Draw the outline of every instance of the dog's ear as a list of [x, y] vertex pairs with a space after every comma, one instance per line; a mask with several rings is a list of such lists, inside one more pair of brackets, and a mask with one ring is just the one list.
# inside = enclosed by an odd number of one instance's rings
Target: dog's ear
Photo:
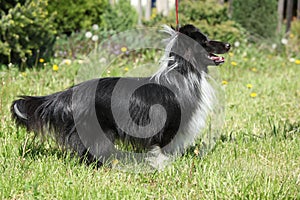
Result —
[[209, 40], [208, 39], [206, 35], [200, 32], [200, 30], [194, 26], [190, 24], [188, 24], [184, 26], [179, 29], [179, 32], [184, 34], [200, 43], [200, 44], [204, 43]]
[[179, 29], [179, 33], [180, 32], [184, 34], [189, 35], [194, 32], [199, 32], [199, 30], [194, 26], [190, 24], [188, 24], [183, 26]]

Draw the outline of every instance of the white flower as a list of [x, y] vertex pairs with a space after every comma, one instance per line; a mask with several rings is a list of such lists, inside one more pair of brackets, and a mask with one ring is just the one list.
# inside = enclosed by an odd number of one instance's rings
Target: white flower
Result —
[[14, 65], [11, 63], [9, 63], [8, 66], [10, 68]]
[[89, 31], [85, 33], [85, 37], [87, 38], [91, 38], [92, 37], [92, 33]]
[[92, 38], [92, 40], [96, 42], [99, 38], [98, 35], [93, 35]]
[[241, 46], [240, 45], [240, 43], [241, 42], [238, 41], [234, 42], [234, 46], [237, 47]]
[[68, 65], [69, 65], [73, 62], [69, 59], [64, 59], [61, 63], [61, 65], [65, 64]]
[[83, 64], [84, 62], [84, 60], [77, 60], [78, 64]]
[[290, 63], [291, 62], [295, 62], [295, 58], [289, 58]]
[[285, 38], [282, 38], [281, 41], [282, 44], [286, 45], [288, 42], [289, 41]]
[[102, 63], [106, 63], [106, 59], [103, 57], [99, 59], [99, 62]]
[[275, 43], [273, 44], [272, 45], [272, 49], [276, 49], [277, 45]]
[[100, 27], [96, 24], [95, 23], [92, 27], [93, 30], [98, 30], [99, 28]]

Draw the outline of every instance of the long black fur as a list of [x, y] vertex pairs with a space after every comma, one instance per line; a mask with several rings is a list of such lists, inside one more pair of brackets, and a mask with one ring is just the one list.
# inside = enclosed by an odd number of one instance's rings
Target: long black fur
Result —
[[[85, 117], [86, 104], [86, 100], [87, 96], [81, 96], [82, 100], [74, 106], [72, 100], [73, 91], [79, 91], [93, 83], [97, 85], [95, 93], [95, 109], [98, 121], [102, 129], [112, 142], [119, 140], [130, 144], [139, 149], [151, 149], [154, 145], [162, 149], [170, 144], [179, 131], [185, 131], [182, 137], [188, 137], [191, 122], [194, 114], [203, 100], [204, 92], [201, 87], [203, 75], [207, 73], [207, 65], [219, 64], [224, 62], [207, 58], [212, 53], [220, 54], [225, 53], [231, 48], [229, 44], [215, 41], [211, 41], [195, 27], [191, 25], [186, 25], [179, 29], [179, 35], [174, 43], [172, 47], [171, 52], [167, 53], [168, 57], [173, 58], [168, 61], [166, 69], [162, 69], [152, 77], [142, 78], [102, 78], [81, 83], [66, 90], [46, 96], [21, 96], [21, 98], [13, 102], [11, 108], [12, 116], [18, 126], [25, 126], [28, 131], [44, 134], [51, 132], [53, 133], [58, 143], [76, 153], [82, 158], [87, 155], [88, 162], [92, 162], [98, 158], [89, 152], [88, 148], [83, 144], [82, 139], [77, 131], [74, 119], [74, 108], [81, 109], [76, 113], [83, 113], [81, 117]], [[120, 98], [116, 104], [112, 103], [113, 90], [120, 79], [124, 82], [122, 90], [125, 96], [130, 90], [129, 85], [133, 83], [144, 83], [130, 96], [129, 111], [132, 122], [127, 125], [129, 129], [135, 124], [143, 127], [150, 123], [150, 108], [154, 105], [161, 105], [165, 109], [167, 116], [165, 123], [162, 129], [153, 136], [144, 138], [135, 137], [121, 129], [116, 121], [112, 112], [112, 107], [116, 107], [120, 116], [127, 112], [124, 99]], [[206, 52], [199, 50], [197, 46], [185, 47], [187, 57], [194, 59], [198, 59], [197, 63], [202, 64], [196, 68], [191, 61], [176, 54], [173, 49], [186, 45], [183, 38], [181, 42], [181, 36], [191, 38], [201, 45]], [[163, 153], [173, 153], [174, 147], [170, 148], [166, 148]], [[158, 116], [162, 114], [160, 110], [155, 110], [154, 116]], [[181, 74], [185, 79], [179, 78], [177, 73]], [[198, 52], [201, 55], [194, 55]]]

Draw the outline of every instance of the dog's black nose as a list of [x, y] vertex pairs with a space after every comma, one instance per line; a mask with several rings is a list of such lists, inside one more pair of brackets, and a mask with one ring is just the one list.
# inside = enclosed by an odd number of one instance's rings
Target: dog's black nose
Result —
[[226, 42], [225, 47], [227, 51], [230, 49], [231, 45], [228, 43], [227, 44]]

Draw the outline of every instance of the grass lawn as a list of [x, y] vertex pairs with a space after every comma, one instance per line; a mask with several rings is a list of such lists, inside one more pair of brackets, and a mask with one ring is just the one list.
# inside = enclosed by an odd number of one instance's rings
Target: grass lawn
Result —
[[[9, 70], [4, 69], [0, 70], [0, 90], [1, 94], [0, 107], [1, 118], [0, 131], [0, 199], [7, 199], [179, 199], [300, 199], [300, 69], [300, 65], [290, 61], [286, 58], [266, 53], [250, 46], [242, 46], [225, 55], [227, 62], [218, 68], [226, 96], [226, 118], [221, 138], [214, 150], [202, 159], [198, 157], [191, 151], [178, 159], [162, 172], [143, 174], [123, 172], [107, 167], [97, 169], [83, 165], [66, 153], [62, 153], [52, 140], [47, 138], [43, 144], [40, 140], [33, 140], [34, 134], [27, 134], [24, 129], [17, 129], [11, 120], [9, 111], [11, 102], [18, 95], [45, 95], [71, 86], [79, 65], [74, 62], [70, 65], [59, 65], [58, 71], [53, 71], [50, 63], [40, 70], [33, 69], [21, 72], [13, 68]], [[124, 72], [124, 67], [119, 67], [117, 71], [121, 76]]]

